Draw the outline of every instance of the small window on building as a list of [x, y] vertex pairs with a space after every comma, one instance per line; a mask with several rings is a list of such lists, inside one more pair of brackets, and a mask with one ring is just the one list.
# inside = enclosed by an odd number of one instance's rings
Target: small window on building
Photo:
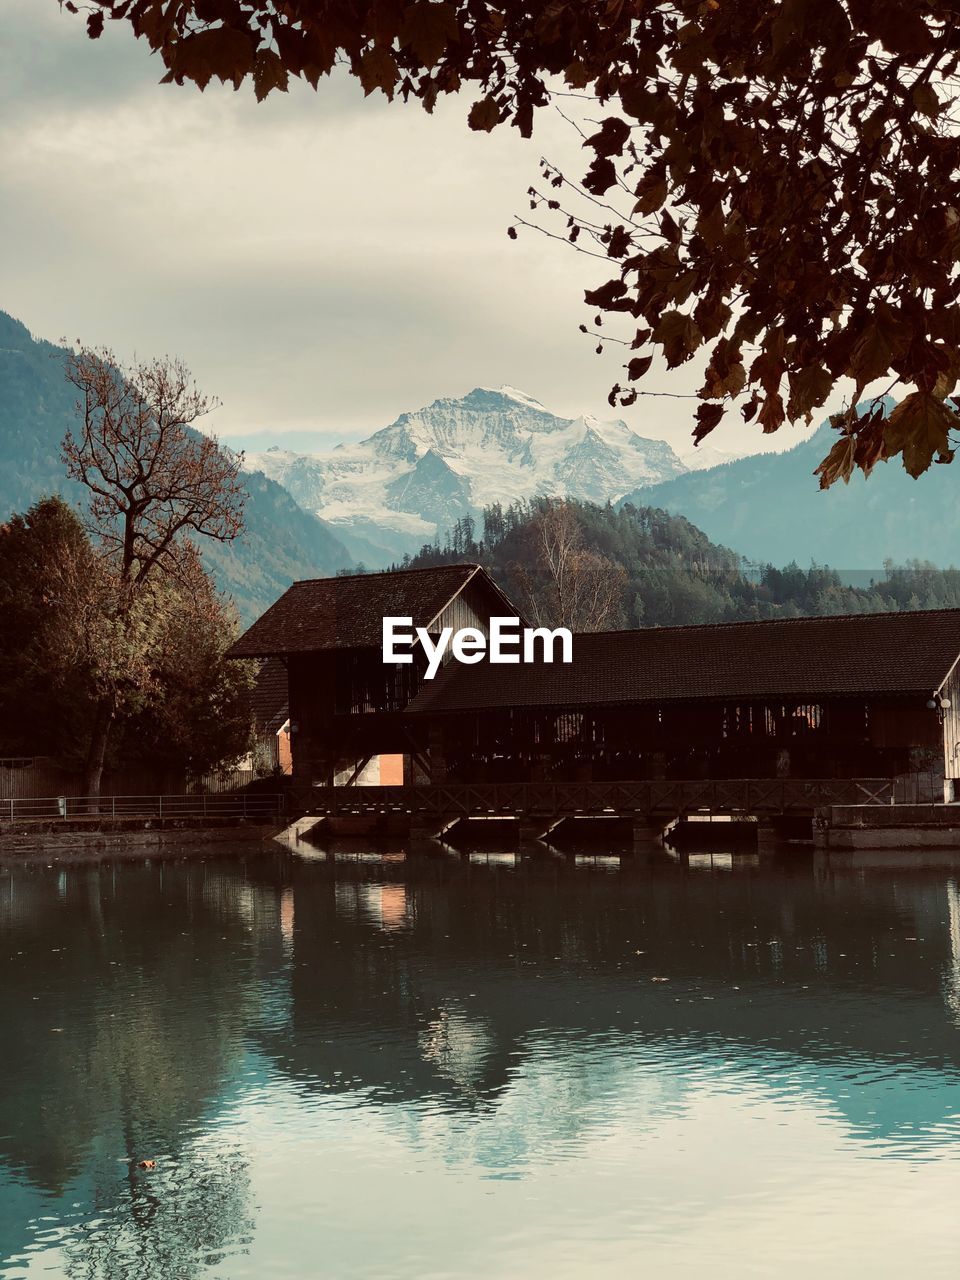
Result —
[[823, 712], [820, 704], [806, 703], [768, 705], [765, 709], [765, 731], [767, 736], [780, 738], [787, 737], [800, 737], [820, 729], [822, 724]]
[[582, 736], [584, 718], [582, 713], [562, 713], [555, 718], [554, 732], [556, 741], [562, 743], [576, 741]]
[[734, 738], [752, 734], [754, 730], [754, 708], [751, 704], [741, 705], [737, 704], [724, 706], [722, 732], [724, 738]]

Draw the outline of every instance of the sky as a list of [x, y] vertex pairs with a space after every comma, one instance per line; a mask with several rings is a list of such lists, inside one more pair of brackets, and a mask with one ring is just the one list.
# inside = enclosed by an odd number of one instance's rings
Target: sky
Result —
[[[292, 81], [291, 92], [257, 104], [250, 88], [159, 85], [163, 66], [123, 23], [111, 24], [97, 43], [86, 39], [82, 19], [61, 11], [56, 0], [4, 0], [4, 43], [0, 51], [0, 232], [4, 246], [0, 276], [0, 305], [40, 337], [110, 346], [120, 359], [167, 354], [183, 357], [204, 391], [221, 401], [211, 425], [225, 440], [323, 445], [367, 434], [440, 397], [463, 395], [475, 386], [513, 385], [562, 415], [622, 416], [639, 434], [667, 439], [680, 452], [689, 452], [694, 400], [698, 379], [694, 366], [648, 375], [645, 387], [671, 396], [643, 397], [635, 407], [611, 411], [605, 397], [622, 373], [623, 351], [613, 346], [600, 357], [577, 326], [589, 318], [582, 291], [605, 276], [601, 265], [531, 230], [510, 241], [505, 231], [515, 215], [528, 213], [526, 190], [537, 178], [540, 155], [582, 172], [580, 141], [571, 127], [552, 112], [541, 113], [531, 141], [503, 126], [487, 136], [466, 129], [467, 100], [447, 99], [429, 117], [419, 106], [369, 97], [348, 77], [323, 82], [318, 93]], [[734, 415], [709, 443], [723, 453], [753, 452], [772, 443]], [[795, 444], [803, 429], [785, 428], [772, 444]]]

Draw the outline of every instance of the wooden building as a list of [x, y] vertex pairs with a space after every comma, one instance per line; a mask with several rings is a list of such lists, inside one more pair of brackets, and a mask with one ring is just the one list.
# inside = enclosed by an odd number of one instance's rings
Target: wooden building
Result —
[[453, 781], [637, 780], [646, 778], [893, 777], [913, 772], [960, 778], [960, 726], [956, 664], [960, 648], [960, 609], [647, 629], [575, 636], [572, 664], [523, 666], [449, 664], [410, 704], [409, 718], [426, 720], [431, 730], [433, 779]]
[[435, 637], [444, 626], [486, 628], [491, 616], [519, 616], [516, 609], [478, 565], [458, 566], [342, 577], [296, 583], [233, 645], [233, 657], [272, 657], [286, 666], [294, 778], [305, 784], [356, 781], [367, 761], [386, 753], [405, 757], [404, 781], [496, 782], [732, 778], [891, 778], [910, 773], [960, 780], [960, 689], [956, 667], [960, 646], [960, 610], [809, 618], [576, 635], [571, 664], [462, 664], [450, 659], [431, 682], [423, 679], [427, 659], [416, 645], [412, 665], [384, 665], [382, 658], [382, 618], [407, 616]]
[[414, 661], [408, 665], [382, 663], [383, 617], [408, 617], [435, 638], [444, 627], [475, 627], [486, 633], [491, 616], [518, 616], [515, 608], [478, 565], [455, 565], [431, 569], [342, 576], [297, 582], [233, 645], [229, 655], [238, 658], [272, 658], [285, 666], [289, 700], [289, 722], [294, 778], [304, 784], [358, 780], [372, 759], [388, 755], [403, 756], [405, 780], [428, 775], [429, 725], [404, 715], [409, 704], [421, 689], [427, 660], [419, 644], [412, 651]]

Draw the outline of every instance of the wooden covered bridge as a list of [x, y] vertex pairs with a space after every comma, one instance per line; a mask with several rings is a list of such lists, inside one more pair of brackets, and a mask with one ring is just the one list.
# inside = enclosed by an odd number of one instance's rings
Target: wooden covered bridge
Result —
[[[287, 667], [294, 781], [302, 808], [321, 813], [403, 812], [429, 820], [510, 813], [533, 820], [614, 813], [642, 818], [700, 811], [810, 815], [826, 804], [889, 804], [895, 799], [942, 799], [960, 773], [960, 725], [956, 717], [960, 610], [780, 620], [575, 635], [572, 662], [501, 665], [447, 661], [434, 680], [425, 680], [426, 657], [414, 644], [411, 664], [384, 664], [381, 645], [383, 617], [409, 617], [433, 636], [446, 626], [488, 629], [491, 618], [520, 614], [478, 565], [456, 565], [434, 569], [338, 577], [294, 584], [233, 646], [234, 657], [280, 659]], [[355, 785], [367, 760], [384, 753], [402, 757], [404, 786], [369, 788]]]

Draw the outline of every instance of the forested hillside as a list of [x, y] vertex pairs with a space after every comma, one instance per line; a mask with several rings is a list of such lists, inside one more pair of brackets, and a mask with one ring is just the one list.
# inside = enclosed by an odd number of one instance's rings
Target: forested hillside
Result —
[[[68, 480], [60, 456], [60, 444], [68, 428], [76, 425], [73, 391], [63, 373], [64, 350], [48, 342], [34, 340], [22, 324], [0, 311], [0, 523], [16, 512], [23, 512], [45, 495], [59, 494], [74, 507], [85, 497], [80, 487]], [[284, 488], [262, 475], [245, 476], [247, 494], [244, 535], [230, 546], [205, 546], [202, 552], [220, 588], [232, 597], [244, 621], [250, 621], [272, 603], [294, 579], [331, 574], [350, 563], [350, 555], [324, 522], [300, 508]]]
[[457, 522], [444, 540], [401, 562], [405, 568], [465, 561], [479, 561], [531, 618], [567, 623], [581, 630], [672, 625], [810, 615], [888, 611], [960, 606], [960, 570], [939, 570], [915, 560], [899, 568], [889, 563], [875, 579], [859, 586], [846, 585], [836, 571], [823, 567], [754, 565], [710, 539], [686, 519], [655, 508], [627, 505], [619, 510], [586, 503], [541, 499], [526, 503], [485, 508], [479, 527], [469, 518]]

